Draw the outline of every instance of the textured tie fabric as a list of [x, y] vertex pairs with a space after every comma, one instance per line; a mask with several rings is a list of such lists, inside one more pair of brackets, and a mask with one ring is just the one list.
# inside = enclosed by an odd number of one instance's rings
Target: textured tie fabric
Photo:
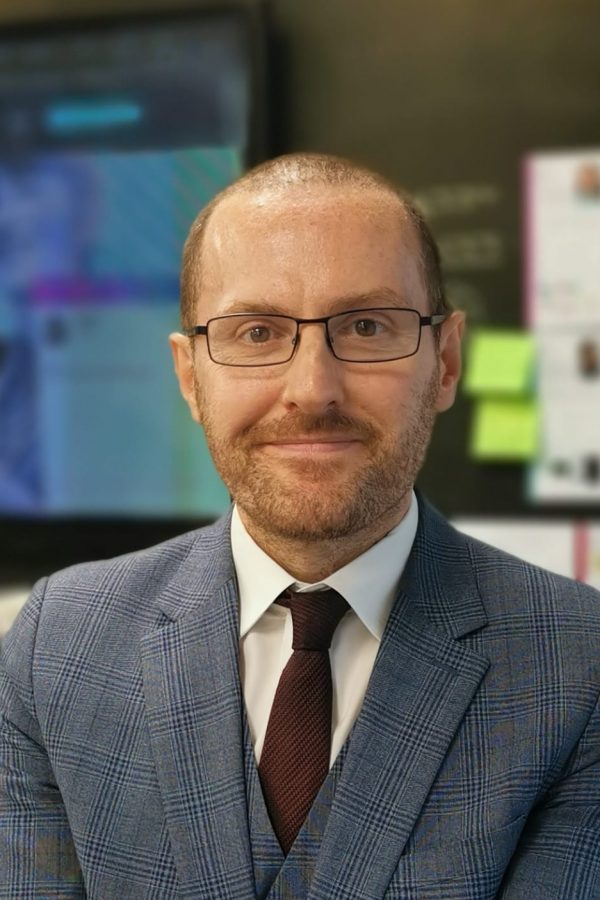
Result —
[[335, 629], [348, 607], [347, 601], [332, 589], [300, 593], [288, 589], [277, 602], [290, 608], [293, 626], [293, 652], [280, 677], [269, 719], [259, 766], [259, 774], [269, 815], [282, 849], [287, 855], [323, 781], [328, 773], [331, 742], [332, 714], [332, 685], [329, 649]]

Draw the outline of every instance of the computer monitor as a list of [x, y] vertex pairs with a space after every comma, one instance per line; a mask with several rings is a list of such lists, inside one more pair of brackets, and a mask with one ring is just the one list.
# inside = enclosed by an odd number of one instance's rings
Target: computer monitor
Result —
[[168, 333], [178, 327], [179, 273], [182, 244], [194, 216], [214, 195], [261, 155], [264, 139], [264, 39], [259, 8], [248, 3], [186, 13], [31, 26], [0, 31], [0, 492], [0, 536], [6, 561], [44, 556], [61, 563], [96, 553], [111, 553], [216, 517], [228, 504], [228, 493], [216, 474], [202, 436], [179, 395], [167, 343]]

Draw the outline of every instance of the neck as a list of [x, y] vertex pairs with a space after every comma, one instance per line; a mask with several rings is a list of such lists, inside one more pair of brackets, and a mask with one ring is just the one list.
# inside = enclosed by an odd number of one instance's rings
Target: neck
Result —
[[314, 584], [323, 580], [362, 554], [392, 530], [405, 516], [410, 506], [411, 493], [404, 498], [400, 510], [398, 507], [379, 517], [376, 522], [355, 533], [330, 539], [317, 537], [313, 540], [298, 539], [263, 528], [238, 506], [238, 512], [247, 531], [258, 546], [272, 559], [298, 581]]

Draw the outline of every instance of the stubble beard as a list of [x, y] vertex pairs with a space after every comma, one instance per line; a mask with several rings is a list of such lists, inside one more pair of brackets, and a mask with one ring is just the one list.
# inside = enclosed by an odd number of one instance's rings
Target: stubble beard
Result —
[[[203, 424], [208, 446], [218, 472], [247, 521], [253, 523], [261, 531], [283, 540], [311, 542], [344, 540], [376, 525], [396, 510], [401, 510], [422, 466], [433, 428], [438, 383], [436, 371], [416, 401], [406, 411], [405, 429], [393, 440], [369, 423], [347, 417], [334, 410], [322, 416], [295, 414], [277, 422], [248, 427], [232, 441], [221, 438], [198, 385], [196, 389], [198, 408], [203, 411]], [[284, 470], [273, 465], [258, 448], [261, 443], [271, 440], [293, 440], [294, 436], [332, 433], [358, 435], [367, 451], [367, 457], [361, 467], [342, 478], [343, 461], [289, 460]]]

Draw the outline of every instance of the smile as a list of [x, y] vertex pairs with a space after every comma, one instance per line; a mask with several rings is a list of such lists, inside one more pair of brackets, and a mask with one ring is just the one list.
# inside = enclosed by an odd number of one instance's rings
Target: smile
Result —
[[279, 442], [266, 443], [261, 446], [268, 452], [278, 455], [290, 456], [307, 455], [321, 456], [344, 453], [359, 447], [361, 442], [355, 439], [340, 439], [318, 440], [308, 438]]

